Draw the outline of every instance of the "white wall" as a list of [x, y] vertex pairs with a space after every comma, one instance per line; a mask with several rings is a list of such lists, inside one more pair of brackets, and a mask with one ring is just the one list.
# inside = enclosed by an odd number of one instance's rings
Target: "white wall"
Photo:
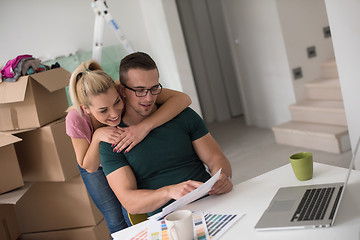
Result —
[[[345, 0], [341, 1], [335, 0], [325, 0], [329, 21], [331, 29], [336, 60], [339, 74], [340, 84], [342, 92], [345, 110], [353, 152], [360, 135], [360, 113], [359, 109], [360, 97], [360, 78], [359, 74], [360, 60], [360, 29], [359, 25], [360, 21], [360, 1], [356, 0]], [[355, 164], [356, 168], [360, 170], [360, 156], [357, 156]]]
[[[64, 0], [60, 1], [22, 0], [13, 0], [2, 3], [0, 9], [0, 25], [1, 33], [0, 56], [0, 65], [4, 64], [9, 60], [21, 54], [30, 54], [42, 60], [48, 60], [56, 57], [73, 53], [79, 50], [87, 51], [92, 49], [94, 13], [91, 7], [92, 0]], [[142, 0], [107, 0], [110, 12], [113, 16], [135, 50], [148, 52], [158, 64], [161, 76], [160, 80], [165, 87], [183, 91], [189, 94], [193, 101], [192, 106], [197, 112], [201, 113], [190, 67], [187, 55], [183, 52], [185, 44], [181, 32], [178, 18], [174, 11], [175, 5], [174, 0], [154, 0], [150, 1]], [[120, 43], [109, 26], [105, 25], [104, 30], [104, 45], [106, 46]], [[170, 30], [165, 19], [170, 21], [176, 29], [175, 33]], [[173, 13], [170, 17], [165, 14], [164, 7]], [[177, 39], [172, 37], [177, 34]]]
[[[268, 128], [291, 119], [288, 106], [296, 101], [294, 87], [291, 80], [292, 76], [290, 69], [295, 65], [295, 60], [288, 61], [287, 50], [298, 51], [289, 47], [287, 42], [292, 41], [290, 32], [284, 37], [282, 32], [290, 26], [284, 25], [285, 3], [294, 8], [296, 1], [276, 0], [222, 0], [228, 24], [234, 57], [237, 64], [237, 71], [245, 112], [245, 116], [248, 124]], [[43, 59], [48, 59], [82, 50], [91, 50], [92, 46], [94, 14], [90, 6], [92, 0], [63, 1], [19, 0], [12, 0], [2, 4], [0, 10], [0, 25], [2, 37], [0, 47], [0, 64], [21, 54], [29, 53]], [[193, 101], [192, 107], [201, 114], [197, 95], [176, 8], [175, 0], [107, 0], [110, 10], [135, 50], [144, 51], [153, 56], [159, 67], [161, 75], [161, 82], [167, 87], [184, 91], [189, 94]], [[104, 39], [104, 45], [111, 45], [119, 43], [109, 26], [105, 26]], [[323, 20], [325, 13], [319, 12]], [[325, 44], [320, 44], [319, 49]], [[305, 37], [300, 40], [305, 41]]]
[[[298, 102], [307, 98], [305, 87], [305, 83], [322, 77], [321, 66], [322, 63], [334, 58], [334, 52], [332, 42], [332, 38], [324, 38], [323, 31], [323, 27], [329, 26], [324, 0], [277, 0], [278, 11], [289, 64], [289, 69], [292, 73], [292, 69], [299, 67], [302, 68], [303, 77], [296, 80], [295, 81], [291, 73], [295, 93], [296, 101]], [[308, 58], [306, 49], [311, 46], [315, 46], [317, 56], [313, 58]]]
[[[288, 107], [289, 105], [307, 98], [304, 85], [306, 82], [321, 78], [321, 64], [335, 57], [331, 38], [323, 38], [323, 27], [329, 26], [325, 7], [324, 0], [271, 0], [266, 1], [256, 0], [223, 0], [224, 7], [236, 61], [241, 76], [239, 84], [245, 96], [244, 106], [246, 119], [248, 124], [268, 128], [285, 122], [291, 119]], [[314, 58], [308, 59], [306, 48], [314, 45], [318, 55]], [[292, 70], [301, 66], [303, 73], [303, 78], [294, 80]]]
[[[94, 17], [94, 13], [91, 7], [91, 1], [87, 0], [80, 0], [76, 1], [66, 0], [61, 1], [21, 0], [12, 0], [1, 4], [0, 13], [0, 26], [2, 31], [0, 63], [6, 61], [20, 54], [30, 53], [42, 59], [50, 59], [57, 56], [74, 53], [78, 50], [91, 50], [92, 46]], [[108, 1], [109, 6], [113, 7], [111, 11], [119, 22], [120, 27], [127, 33], [131, 33], [130, 39], [135, 48], [146, 47], [145, 43], [140, 44], [136, 39], [141, 39], [145, 30], [141, 23], [143, 22], [141, 15], [131, 22], [131, 26], [124, 24], [124, 19], [130, 19], [133, 17], [132, 13], [136, 12], [140, 8], [138, 1], [127, 1], [126, 6], [127, 10], [122, 7], [126, 1]], [[110, 28], [105, 25], [104, 34], [104, 45], [109, 45], [117, 43], [117, 40]], [[139, 31], [132, 31], [131, 28], [135, 28]], [[116, 17], [121, 15], [121, 19]]]
[[161, 76], [167, 76], [162, 78], [167, 83], [164, 86], [186, 92], [192, 99], [192, 108], [201, 115], [200, 105], [193, 77], [180, 22], [176, 6], [175, 0], [140, 0], [147, 36], [147, 38], [153, 53], [153, 56], [159, 66]]
[[233, 46], [237, 60], [237, 66], [240, 70], [241, 78], [239, 85], [243, 90], [245, 100], [245, 114], [248, 124], [268, 128], [286, 121], [290, 120], [290, 114], [287, 107], [295, 102], [295, 98], [293, 86], [291, 80], [284, 41], [277, 9], [277, 5], [275, 0], [223, 0], [224, 10], [226, 14]]

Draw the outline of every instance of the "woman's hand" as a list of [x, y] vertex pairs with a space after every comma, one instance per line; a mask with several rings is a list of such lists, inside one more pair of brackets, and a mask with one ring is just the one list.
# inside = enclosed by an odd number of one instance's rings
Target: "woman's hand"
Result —
[[114, 145], [121, 141], [122, 137], [122, 131], [115, 127], [109, 126], [105, 126], [107, 127], [103, 127], [99, 128], [94, 132], [93, 139], [97, 139], [99, 142], [101, 141], [109, 143]]
[[147, 128], [140, 123], [140, 124], [130, 126], [125, 128], [117, 127], [120, 132], [121, 130], [121, 139], [117, 144], [114, 149], [114, 151], [119, 152], [123, 151], [126, 147], [125, 153], [129, 152], [129, 151], [145, 138], [150, 131], [151, 130]]

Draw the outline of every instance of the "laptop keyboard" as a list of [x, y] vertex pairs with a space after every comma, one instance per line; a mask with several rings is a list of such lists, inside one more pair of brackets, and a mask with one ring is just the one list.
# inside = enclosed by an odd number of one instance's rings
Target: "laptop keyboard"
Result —
[[[304, 194], [301, 201], [294, 214], [291, 221], [300, 221], [321, 220], [324, 218], [326, 211], [329, 205], [330, 200], [335, 190], [335, 187], [329, 187], [327, 188], [311, 189], [307, 189]], [[337, 199], [338, 199], [340, 195], [339, 193]]]

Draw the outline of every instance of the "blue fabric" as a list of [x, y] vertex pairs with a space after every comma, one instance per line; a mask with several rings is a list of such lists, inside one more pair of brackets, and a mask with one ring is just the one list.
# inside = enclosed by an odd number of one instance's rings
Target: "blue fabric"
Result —
[[123, 212], [124, 218], [128, 226], [132, 226], [131, 222], [129, 218], [127, 210], [122, 206], [122, 210]]
[[128, 225], [125, 220], [125, 216], [127, 218], [127, 211], [123, 212], [123, 207], [110, 187], [104, 174], [101, 167], [94, 173], [90, 173], [85, 170], [78, 165], [83, 181], [91, 198], [104, 217], [104, 219], [111, 234], [132, 225]]

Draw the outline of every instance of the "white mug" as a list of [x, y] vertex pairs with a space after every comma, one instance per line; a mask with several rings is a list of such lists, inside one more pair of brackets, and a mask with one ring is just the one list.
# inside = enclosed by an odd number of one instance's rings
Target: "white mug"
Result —
[[189, 210], [179, 210], [170, 214], [165, 217], [165, 221], [168, 229], [168, 234], [170, 238], [170, 240], [191, 240], [194, 238], [194, 234], [193, 221], [192, 212]]

